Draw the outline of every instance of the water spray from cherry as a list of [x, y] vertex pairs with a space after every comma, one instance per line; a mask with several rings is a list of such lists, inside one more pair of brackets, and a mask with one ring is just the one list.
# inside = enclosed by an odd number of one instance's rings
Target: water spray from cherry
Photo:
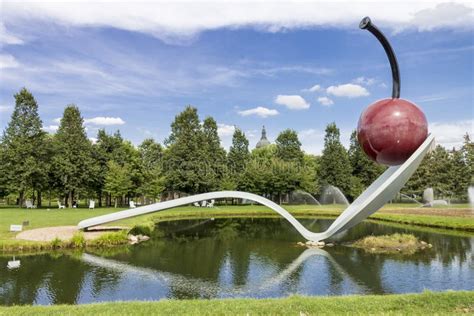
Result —
[[364, 17], [358, 26], [362, 29], [366, 29], [374, 35], [382, 45], [388, 57], [391, 67], [393, 84], [392, 89], [392, 98], [382, 99], [368, 106], [360, 116], [357, 129], [357, 137], [360, 145], [369, 158], [379, 163], [392, 166], [401, 164], [407, 160], [423, 142], [428, 135], [426, 118], [422, 111], [414, 104], [406, 100], [400, 98], [400, 75], [397, 60], [394, 52], [390, 44], [387, 39], [382, 33], [371, 21], [369, 17]]

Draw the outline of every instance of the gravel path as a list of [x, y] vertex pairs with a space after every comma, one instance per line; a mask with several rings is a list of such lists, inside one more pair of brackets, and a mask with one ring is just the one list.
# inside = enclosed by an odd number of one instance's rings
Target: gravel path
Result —
[[[75, 233], [79, 231], [77, 226], [59, 226], [55, 227], [50, 227], [40, 228], [23, 231], [16, 235], [16, 239], [24, 240], [37, 241], [51, 241], [57, 238], [64, 240], [68, 240], [72, 238]], [[101, 235], [108, 232], [117, 230], [122, 228], [120, 227], [97, 227], [93, 230], [89, 231], [83, 233], [85, 238], [85, 239], [89, 240], [97, 238]]]

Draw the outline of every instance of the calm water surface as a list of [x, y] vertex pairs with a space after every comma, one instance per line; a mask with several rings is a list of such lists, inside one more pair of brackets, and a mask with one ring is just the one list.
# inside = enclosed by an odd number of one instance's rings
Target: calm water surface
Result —
[[[474, 290], [474, 237], [461, 237], [415, 229], [401, 228], [366, 222], [360, 224], [337, 238], [338, 245], [321, 249], [305, 249], [294, 244], [302, 239], [285, 220], [269, 218], [183, 220], [158, 224], [157, 235], [150, 241], [139, 245], [86, 253], [76, 252], [60, 252], [49, 254], [16, 257], [22, 262], [20, 268], [12, 270], [6, 268], [12, 257], [0, 256], [0, 305], [82, 303], [119, 300], [158, 300], [164, 298], [172, 298], [281, 297], [293, 294], [312, 295], [378, 294], [391, 293], [420, 292], [426, 289], [437, 291], [448, 290]], [[410, 256], [373, 254], [344, 246], [344, 242], [355, 240], [369, 234], [390, 234], [397, 232], [411, 233], [432, 244], [433, 248]], [[333, 220], [323, 219], [303, 219], [304, 225], [314, 231], [325, 230]]]

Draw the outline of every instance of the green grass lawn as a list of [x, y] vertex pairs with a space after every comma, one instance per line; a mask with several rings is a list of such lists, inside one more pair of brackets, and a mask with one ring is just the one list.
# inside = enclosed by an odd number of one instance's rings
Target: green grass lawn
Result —
[[[91, 210], [83, 208], [75, 209], [24, 209], [8, 207], [0, 207], [0, 249], [12, 249], [18, 246], [25, 246], [34, 245], [36, 242], [20, 241], [15, 239], [16, 233], [9, 232], [9, 225], [14, 224], [20, 224], [24, 221], [29, 221], [29, 225], [24, 229], [32, 229], [41, 227], [75, 225], [82, 220], [88, 218], [122, 210], [124, 208], [98, 208]], [[277, 215], [272, 210], [260, 205], [253, 205], [225, 206], [219, 205], [211, 209], [189, 206], [177, 208], [157, 213], [153, 213], [112, 223], [109, 225], [132, 227], [136, 225], [150, 225], [158, 221], [183, 218], [208, 217], [251, 216], [268, 216]], [[470, 232], [474, 232], [474, 217], [468, 217], [409, 214], [409, 208], [416, 208], [417, 204], [387, 204], [381, 211], [372, 215], [370, 219], [385, 221], [389, 222], [438, 228], [459, 230]], [[316, 216], [336, 217], [345, 207], [341, 205], [326, 205], [322, 206], [308, 205], [288, 205], [284, 207], [296, 217]], [[407, 209], [408, 214], [400, 214], [390, 213], [390, 210], [399, 210]], [[454, 212], [461, 208], [457, 206], [451, 206]]]
[[467, 218], [465, 217], [445, 216], [423, 215], [400, 214], [396, 214], [376, 213], [369, 218], [372, 219], [390, 222], [394, 222], [409, 225], [414, 225], [437, 228], [446, 229], [464, 230], [465, 231], [474, 232], [474, 217]]
[[297, 316], [306, 315], [402, 315], [433, 315], [474, 314], [474, 292], [458, 291], [460, 292], [443, 292], [439, 293], [427, 292], [419, 294], [385, 295], [360, 295], [336, 297], [309, 297], [295, 296], [278, 299], [227, 299], [205, 300], [165, 300], [154, 302], [115, 302], [80, 305], [28, 306], [0, 307], [0, 315], [138, 315], [293, 315]]

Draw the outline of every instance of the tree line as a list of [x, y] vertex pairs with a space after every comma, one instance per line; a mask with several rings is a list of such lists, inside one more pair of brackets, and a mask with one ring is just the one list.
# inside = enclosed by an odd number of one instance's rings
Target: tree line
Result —
[[[23, 88], [15, 96], [15, 108], [0, 141], [0, 197], [13, 198], [21, 207], [26, 199], [31, 199], [40, 207], [45, 194], [49, 201], [58, 199], [70, 207], [75, 200], [88, 198], [97, 200], [99, 206], [114, 206], [127, 204], [130, 199], [139, 199], [145, 203], [191, 194], [220, 190], [239, 190], [251, 192], [268, 197], [279, 203], [285, 202], [292, 191], [302, 190], [317, 196], [325, 185], [335, 185], [350, 199], [355, 198], [384, 171], [384, 167], [368, 159], [360, 148], [354, 131], [351, 136], [349, 149], [344, 148], [340, 140], [340, 131], [334, 122], [326, 126], [323, 153], [318, 156], [305, 153], [295, 131], [288, 128], [279, 134], [274, 144], [251, 150], [244, 132], [236, 127], [228, 153], [221, 145], [216, 121], [210, 115], [201, 121], [196, 108], [189, 106], [176, 116], [171, 125], [171, 132], [163, 145], [150, 138], [135, 147], [130, 141], [123, 139], [119, 131], [109, 135], [102, 129], [98, 131], [97, 141], [92, 143], [87, 137], [79, 107], [72, 105], [66, 106], [57, 131], [53, 135], [44, 131], [38, 112], [38, 105], [34, 97], [27, 89]], [[420, 196], [425, 188], [432, 187], [440, 194], [452, 199], [465, 200], [468, 186], [472, 183], [474, 170], [474, 146], [467, 133], [460, 149], [448, 150], [439, 145], [426, 156], [416, 173], [402, 190], [405, 194]]]

